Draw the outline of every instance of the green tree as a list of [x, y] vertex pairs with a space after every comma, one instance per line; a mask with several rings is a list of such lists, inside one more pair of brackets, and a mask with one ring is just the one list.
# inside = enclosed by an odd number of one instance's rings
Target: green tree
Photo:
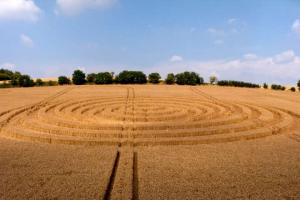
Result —
[[58, 82], [56, 81], [50, 80], [46, 82], [46, 85], [51, 86], [57, 86], [58, 84]]
[[297, 91], [296, 90], [296, 88], [295, 87], [291, 87], [290, 91], [291, 90], [293, 92]]
[[300, 91], [300, 79], [297, 84], [297, 85]]
[[148, 80], [149, 82], [154, 84], [158, 84], [160, 81], [161, 77], [159, 73], [151, 73], [150, 75], [149, 73]]
[[41, 80], [43, 79], [36, 79], [35, 84], [37, 86], [43, 86], [44, 84], [45, 83]]
[[266, 83], [264, 83], [263, 86], [264, 89], [268, 89], [268, 84]]
[[192, 85], [203, 84], [204, 82], [203, 78], [198, 75], [197, 73], [193, 72], [187, 72], [187, 71], [182, 73], [176, 74], [175, 79], [176, 77], [176, 83], [180, 85]]
[[90, 83], [95, 83], [96, 77], [97, 74], [93, 73], [89, 74], [87, 76], [87, 82]]
[[86, 77], [85, 73], [83, 71], [79, 70], [75, 70], [72, 76], [72, 80], [75, 85], [82, 85], [86, 83], [85, 77]]
[[6, 69], [0, 69], [0, 74], [4, 74], [10, 78], [6, 80], [11, 80], [11, 79], [14, 74], [14, 72], [10, 70]]
[[166, 80], [165, 78], [165, 83], [168, 84], [174, 84], [175, 82], [175, 75], [173, 73], [169, 73], [171, 74], [168, 74]]
[[11, 78], [11, 85], [16, 86], [20, 86], [19, 81], [20, 77], [22, 76], [20, 72], [14, 72]]
[[98, 84], [112, 84], [113, 82], [113, 77], [111, 73], [107, 72], [101, 72], [103, 73], [98, 73], [95, 78], [95, 83]]
[[18, 83], [19, 81], [19, 86], [24, 87], [30, 87], [34, 86], [34, 82], [30, 77], [29, 75], [21, 75], [19, 78]]
[[11, 79], [9, 75], [4, 73], [0, 73], [0, 81], [6, 81]]
[[116, 78], [115, 80], [117, 83], [124, 84], [143, 84], [147, 83], [147, 78], [145, 74], [143, 72], [139, 71], [129, 71], [125, 70], [120, 73], [119, 74]]
[[61, 85], [67, 85], [71, 83], [70, 79], [68, 77], [64, 76], [60, 76], [59, 78], [58, 76], [58, 84]]

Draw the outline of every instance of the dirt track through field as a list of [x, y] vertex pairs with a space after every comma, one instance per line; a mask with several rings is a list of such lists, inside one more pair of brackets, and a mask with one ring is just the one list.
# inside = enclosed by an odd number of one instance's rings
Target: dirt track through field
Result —
[[111, 198], [111, 194], [113, 189], [113, 187], [115, 180], [117, 169], [119, 165], [120, 156], [120, 152], [118, 150], [117, 152], [114, 163], [111, 174], [109, 180], [105, 193], [103, 199], [105, 200], [109, 200]]

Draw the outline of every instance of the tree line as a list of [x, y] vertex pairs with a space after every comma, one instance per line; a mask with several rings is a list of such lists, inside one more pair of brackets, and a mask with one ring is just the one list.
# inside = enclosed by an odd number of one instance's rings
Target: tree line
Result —
[[[79, 70], [74, 71], [71, 78], [64, 76], [59, 76], [57, 81], [42, 81], [42, 79], [37, 79], [34, 81], [29, 75], [23, 74], [19, 72], [15, 72], [5, 69], [0, 69], [0, 81], [4, 81], [1, 87], [21, 87], [44, 86], [64, 85], [73, 84], [77, 85], [92, 84], [131, 84], [144, 84], [149, 83], [154, 84], [158, 84], [162, 82], [160, 74], [156, 72], [155, 73], [151, 73], [147, 76], [141, 71], [131, 71], [125, 70], [116, 75], [112, 72], [105, 72], [85, 74], [83, 71]], [[164, 82], [167, 84], [190, 85], [197, 85], [204, 84], [204, 79], [198, 74], [194, 72], [189, 72], [185, 72], [176, 74], [171, 73], [167, 75], [167, 77]]]
[[[167, 76], [165, 80], [161, 80], [160, 74], [156, 72], [147, 75], [141, 71], [131, 71], [125, 70], [116, 75], [112, 72], [107, 72], [93, 73], [87, 74], [80, 70], [75, 70], [70, 78], [66, 76], [59, 76], [57, 81], [44, 81], [41, 79], [37, 79], [34, 81], [29, 75], [23, 74], [19, 72], [14, 72], [10, 70], [4, 69], [0, 69], [0, 81], [4, 82], [0, 87], [21, 87], [44, 86], [67, 85], [72, 84], [76, 85], [93, 84], [101, 85], [106, 84], [144, 84], [149, 83], [154, 84], [158, 84], [162, 82], [169, 85], [175, 84], [182, 85], [198, 85], [205, 84], [203, 78], [198, 73], [186, 71], [178, 74], [170, 73]], [[216, 76], [211, 76], [209, 80], [210, 84], [222, 86], [244, 87], [251, 88], [260, 88], [261, 86], [256, 84], [247, 82], [230, 80], [220, 80], [219, 82]], [[283, 85], [272, 84], [270, 88], [274, 90], [287, 90]], [[266, 89], [270, 87], [265, 83], [264, 83], [262, 87]], [[290, 90], [294, 92], [297, 90], [293, 86]], [[300, 79], [297, 84], [297, 85], [300, 90]]]
[[[157, 84], [162, 83], [160, 74], [156, 72], [155, 73], [151, 73], [147, 76], [141, 71], [129, 71], [125, 70], [121, 72], [115, 76], [113, 72], [105, 72], [86, 74], [80, 70], [75, 70], [72, 76], [72, 81], [64, 76], [59, 76], [58, 83], [61, 85], [66, 84], [70, 84], [71, 82], [76, 85], [91, 84], [114, 84], [112, 83], [121, 84], [144, 84], [148, 83]], [[163, 81], [167, 84], [190, 85], [199, 85], [204, 84], [204, 79], [198, 74], [194, 72], [189, 72], [185, 72], [176, 74], [171, 73], [167, 75], [167, 78]]]
[[220, 80], [222, 81], [218, 81], [217, 84], [221, 86], [229, 86], [240, 87], [255, 88], [260, 88], [260, 85], [246, 82], [240, 81], [224, 80]]

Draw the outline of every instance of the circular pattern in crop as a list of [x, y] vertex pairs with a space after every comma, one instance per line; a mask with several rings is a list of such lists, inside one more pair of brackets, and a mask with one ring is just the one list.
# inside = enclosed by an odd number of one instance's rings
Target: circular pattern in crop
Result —
[[50, 143], [93, 145], [123, 145], [127, 144], [136, 146], [143, 145], [181, 145], [215, 143], [229, 142], [248, 139], [253, 139], [278, 134], [291, 127], [293, 120], [292, 116], [285, 112], [275, 108], [243, 103], [226, 103], [214, 100], [193, 97], [189, 98], [179, 97], [135, 97], [133, 94], [126, 97], [122, 96], [102, 97], [90, 99], [86, 98], [64, 101], [49, 101], [37, 106], [26, 107], [6, 112], [7, 118], [1, 130], [1, 135], [8, 137], [17, 139]]

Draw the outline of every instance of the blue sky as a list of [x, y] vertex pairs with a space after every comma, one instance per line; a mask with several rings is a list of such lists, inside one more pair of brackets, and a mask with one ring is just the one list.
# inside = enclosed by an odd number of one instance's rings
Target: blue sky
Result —
[[74, 69], [79, 68], [88, 72], [111, 71], [118, 72], [124, 69], [142, 70], [148, 73], [157, 71], [164, 75], [169, 72], [178, 72], [188, 70], [196, 71], [207, 79], [211, 75], [215, 75], [222, 79], [231, 79], [248, 81], [260, 83], [264, 82], [288, 84], [295, 84], [300, 77], [300, 1], [294, 0], [241, 0], [237, 1], [229, 0], [209, 0], [205, 1], [193, 0], [153, 0], [149, 1], [133, 0], [1, 0], [0, 5], [0, 66], [30, 74], [34, 77], [51, 77], [64, 74], [70, 75]]

